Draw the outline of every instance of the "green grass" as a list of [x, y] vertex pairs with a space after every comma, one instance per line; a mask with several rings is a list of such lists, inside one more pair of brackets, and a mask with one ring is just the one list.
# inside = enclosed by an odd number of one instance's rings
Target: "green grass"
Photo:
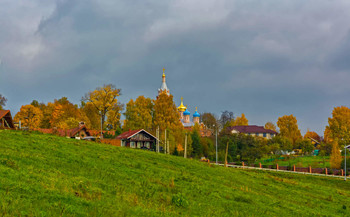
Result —
[[147, 151], [116, 147], [107, 145], [52, 136], [14, 131], [0, 131], [0, 216], [163, 216], [343, 216], [350, 213], [350, 184], [340, 179], [323, 177], [319, 177], [253, 170], [245, 170], [213, 166], [194, 160], [154, 153]]
[[290, 158], [286, 158], [282, 160], [277, 160], [277, 159], [271, 162], [263, 162], [261, 161], [263, 165], [276, 165], [278, 162], [278, 165], [283, 166], [291, 166], [295, 165], [297, 167], [306, 167], [310, 166], [314, 168], [326, 168], [324, 167], [330, 168], [330, 161], [329, 163], [330, 157], [328, 156], [303, 156], [295, 157], [291, 156]]

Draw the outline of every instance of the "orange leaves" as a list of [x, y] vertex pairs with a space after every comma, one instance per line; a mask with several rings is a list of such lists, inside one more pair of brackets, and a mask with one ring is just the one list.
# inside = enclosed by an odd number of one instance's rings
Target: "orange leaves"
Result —
[[241, 115], [241, 117], [238, 117], [233, 121], [232, 126], [239, 126], [248, 125], [248, 120], [245, 116], [243, 112]]
[[343, 139], [348, 143], [350, 142], [350, 109], [344, 106], [339, 106], [341, 107], [335, 107], [332, 113], [332, 117], [328, 119], [328, 124], [329, 124], [326, 128], [325, 134], [324, 137], [331, 141], [338, 140], [340, 140], [339, 141]]
[[302, 138], [300, 131], [298, 127], [297, 120], [295, 116], [291, 115], [287, 116], [286, 114], [285, 116], [281, 117], [278, 118], [277, 125], [279, 127], [280, 131], [280, 135], [290, 139], [292, 141], [293, 145], [295, 144], [297, 140]]
[[15, 116], [15, 121], [21, 121], [21, 125], [24, 127], [29, 127], [30, 129], [37, 128], [38, 128], [42, 119], [43, 115], [42, 111], [38, 108], [33, 106], [34, 105], [23, 105], [20, 110]]
[[265, 129], [274, 130], [272, 131], [277, 131], [275, 124], [274, 124], [271, 122], [267, 122], [264, 127]]

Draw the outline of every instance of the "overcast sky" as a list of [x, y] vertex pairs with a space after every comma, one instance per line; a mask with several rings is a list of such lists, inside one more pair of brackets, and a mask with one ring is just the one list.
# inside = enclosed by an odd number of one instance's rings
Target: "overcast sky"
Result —
[[322, 135], [333, 108], [342, 105], [349, 106], [350, 84], [350, 1], [302, 0], [279, 1], [273, 0], [256, 1], [244, 0], [171, 0], [167, 1], [157, 0], [29, 0], [0, 0], [0, 93], [8, 98], [7, 107], [14, 115], [22, 105], [30, 103], [34, 99], [45, 103], [64, 96], [76, 104], [86, 92], [104, 84], [111, 83], [122, 89], [121, 102], [126, 103], [140, 95], [155, 98], [161, 83], [162, 68], [166, 68], [167, 84], [178, 105], [182, 95], [192, 114], [197, 105], [199, 112], [213, 112], [219, 115], [221, 111], [230, 110], [237, 116], [244, 112], [250, 124], [263, 125], [268, 121], [276, 122], [279, 116], [294, 114], [297, 118], [303, 134], [308, 128]]

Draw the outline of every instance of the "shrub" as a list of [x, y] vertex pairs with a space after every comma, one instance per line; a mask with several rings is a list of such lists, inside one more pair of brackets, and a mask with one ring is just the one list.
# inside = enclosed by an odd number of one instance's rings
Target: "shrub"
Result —
[[180, 207], [188, 207], [189, 203], [183, 194], [179, 193], [172, 196], [172, 202], [175, 206]]

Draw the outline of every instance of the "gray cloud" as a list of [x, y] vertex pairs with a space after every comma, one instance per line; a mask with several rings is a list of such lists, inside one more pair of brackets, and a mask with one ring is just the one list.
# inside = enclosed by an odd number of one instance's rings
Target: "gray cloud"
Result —
[[350, 3], [346, 1], [262, 1], [233, 0], [211, 1], [196, 0], [188, 1], [132, 1], [54, 0], [50, 1], [34, 0], [32, 1], [1, 1], [0, 6], [0, 57], [2, 61], [0, 68], [0, 92], [8, 98], [8, 107], [15, 111], [19, 110], [20, 105], [28, 103], [33, 99], [46, 102], [66, 95], [77, 104], [84, 93], [105, 83], [112, 83], [122, 88], [123, 96], [119, 99], [125, 103], [130, 99], [142, 95], [154, 98], [160, 85], [162, 67], [166, 68], [168, 85], [177, 103], [182, 95], [192, 112], [197, 105], [199, 110], [219, 113], [224, 110], [231, 110], [238, 115], [244, 112], [252, 124], [263, 124], [268, 121], [276, 121], [279, 116], [293, 114], [298, 118], [301, 127], [304, 132], [309, 128], [323, 134], [323, 130], [334, 106], [344, 105], [349, 106], [347, 97], [350, 92], [348, 82], [350, 78], [348, 57], [350, 49], [349, 34]]

